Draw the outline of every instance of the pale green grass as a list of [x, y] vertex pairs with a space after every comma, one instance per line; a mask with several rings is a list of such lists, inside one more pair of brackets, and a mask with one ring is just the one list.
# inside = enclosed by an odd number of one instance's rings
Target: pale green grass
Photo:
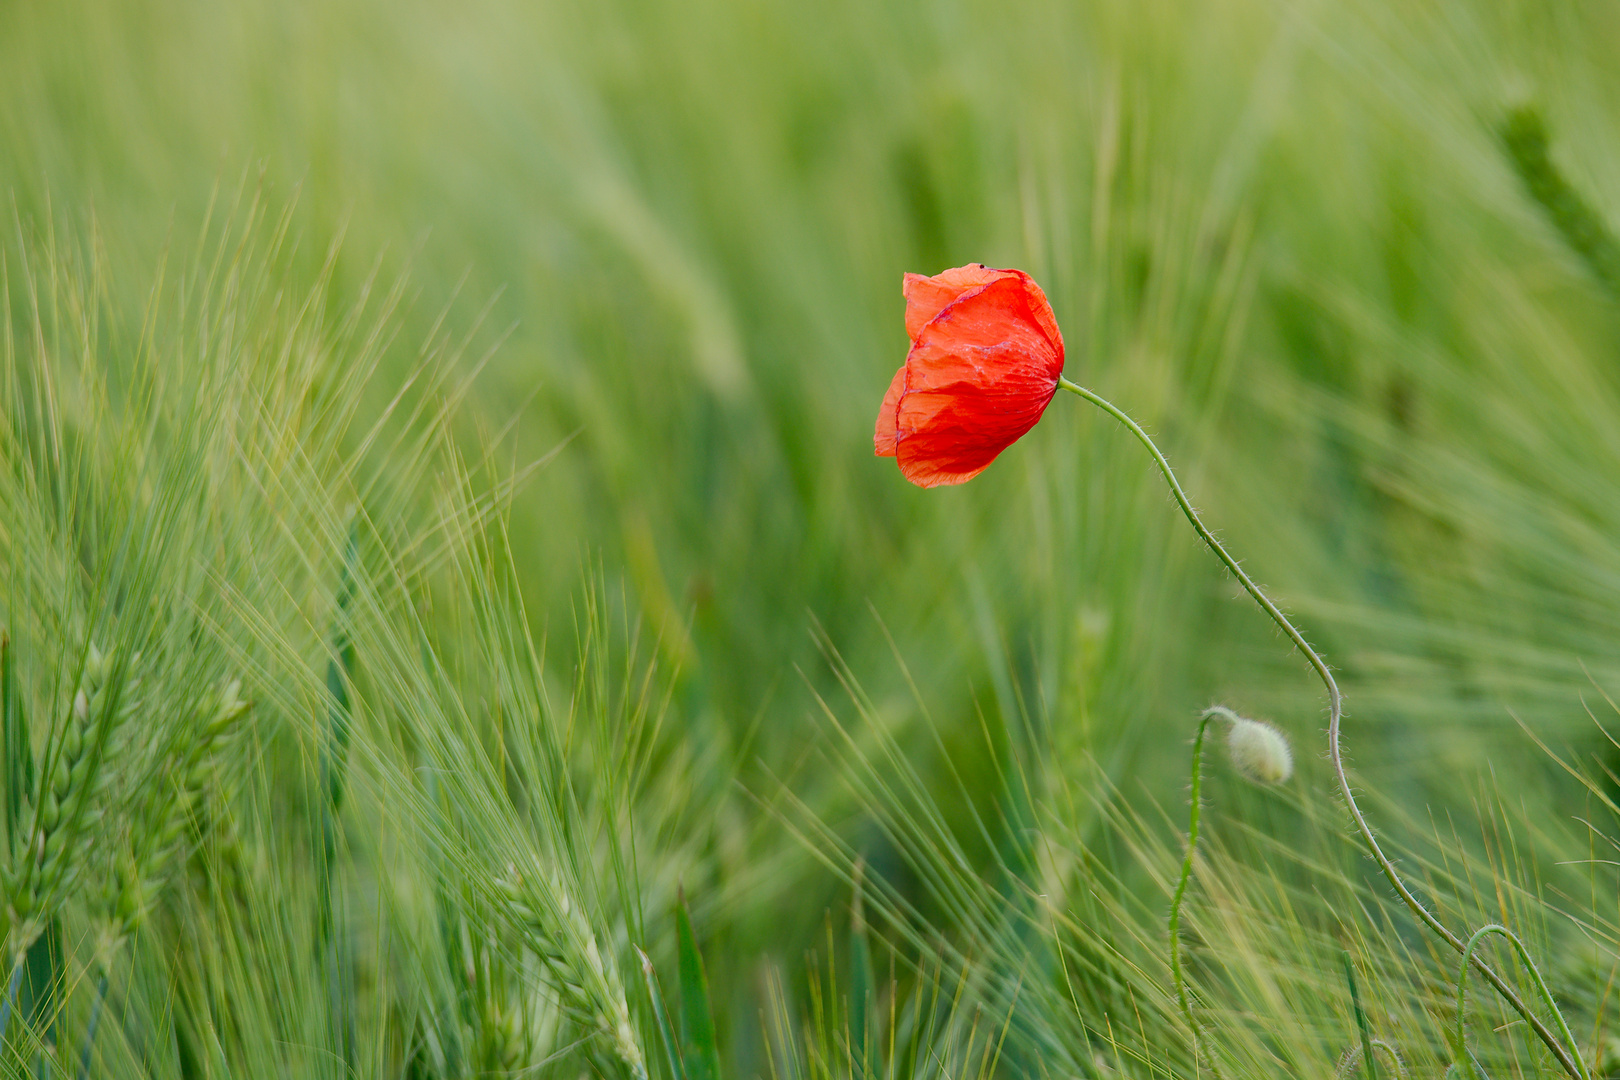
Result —
[[[874, 405], [903, 354], [898, 275], [976, 260], [1027, 267], [1046, 288], [1069, 338], [1068, 377], [1106, 393], [1157, 435], [1207, 519], [1335, 664], [1348, 693], [1347, 744], [1376, 826], [1455, 931], [1500, 919], [1527, 939], [1592, 1060], [1605, 1053], [1615, 944], [1610, 773], [1620, 759], [1593, 721], [1620, 684], [1614, 261], [1620, 104], [1608, 8], [1342, 0], [990, 5], [627, 0], [575, 5], [72, 1], [7, 9], [0, 39], [0, 189], [6, 191], [1, 613], [38, 786], [73, 739], [96, 748], [64, 876], [5, 918], [13, 947], [35, 941], [8, 1028], [18, 1067], [74, 1074], [105, 975], [94, 1075], [412, 1075], [669, 1071], [635, 945], [647, 950], [680, 1024], [675, 908], [685, 886], [727, 1075], [1195, 1075], [1189, 1037], [1168, 990], [1164, 919], [1185, 823], [1186, 748], [1196, 714], [1214, 700], [1281, 725], [1302, 767], [1283, 793], [1257, 793], [1209, 763], [1209, 842], [1195, 874], [1186, 938], [1200, 1014], [1230, 1076], [1331, 1075], [1357, 1040], [1339, 953], [1352, 952], [1372, 1026], [1415, 1077], [1444, 1071], [1456, 961], [1417, 934], [1349, 842], [1319, 755], [1321, 702], [1307, 672], [1186, 531], [1144, 456], [1109, 419], [1065, 401], [986, 475], [960, 491], [916, 492], [867, 450]], [[1551, 1075], [1548, 1061], [1476, 986], [1472, 1039], [1489, 1075]], [[103, 680], [132, 711], [105, 732], [72, 708], [94, 645], [115, 660]], [[215, 733], [224, 688], [238, 678], [250, 709]], [[14, 739], [6, 806], [34, 810]], [[1555, 766], [1525, 729], [1596, 778], [1589, 789]], [[855, 878], [863, 879], [871, 941], [850, 930]], [[893, 1051], [858, 1054], [851, 1024]], [[27, 862], [8, 816], [8, 866]]]

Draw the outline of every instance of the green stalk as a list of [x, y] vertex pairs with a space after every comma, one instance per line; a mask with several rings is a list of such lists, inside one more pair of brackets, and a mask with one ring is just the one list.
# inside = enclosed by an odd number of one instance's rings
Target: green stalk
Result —
[[1599, 212], [1575, 188], [1552, 160], [1549, 150], [1549, 137], [1542, 114], [1534, 107], [1526, 106], [1511, 111], [1499, 126], [1499, 133], [1511, 163], [1531, 197], [1536, 201], [1565, 241], [1616, 299], [1620, 299], [1620, 245]]
[[1190, 881], [1198, 839], [1201, 814], [1201, 788], [1202, 752], [1210, 720], [1218, 715], [1231, 720], [1233, 714], [1222, 706], [1212, 706], [1203, 713], [1200, 719], [1192, 750], [1190, 807], [1187, 846], [1180, 874], [1169, 911], [1168, 928], [1170, 964], [1178, 1004], [1192, 1035], [1195, 1056], [1202, 1050], [1209, 1062], [1212, 1074], [1219, 1080], [1221, 1075], [1214, 1054], [1202, 1045], [1201, 1028], [1192, 1012], [1182, 960], [1179, 932], [1183, 903]]
[[1573, 1041], [1568, 1049], [1520, 997], [1492, 968], [1476, 955], [1466, 951], [1464, 942], [1423, 905], [1405, 884], [1383, 851], [1355, 799], [1344, 767], [1340, 742], [1342, 695], [1327, 664], [1292, 623], [1231, 556], [1202, 521], [1177, 480], [1168, 461], [1151, 438], [1129, 415], [1095, 392], [1059, 376], [1059, 386], [1087, 400], [1120, 422], [1143, 444], [1159, 468], [1181, 510], [1199, 536], [1251, 596], [1303, 654], [1324, 685], [1328, 698], [1330, 759], [1349, 812], [1372, 857], [1397, 894], [1423, 924], [1472, 963], [1534, 1031], [1573, 1080], [1589, 1080]]
[[5, 756], [4, 771], [6, 787], [5, 802], [6, 851], [8, 855], [22, 842], [19, 833], [24, 808], [34, 795], [34, 763], [19, 692], [16, 683], [11, 643], [8, 632], [0, 629], [0, 744]]
[[1352, 959], [1348, 950], [1344, 950], [1341, 954], [1349, 988], [1353, 1010], [1361, 1039], [1366, 1080], [1378, 1080], [1378, 1074], [1369, 1022], [1360, 1000]]
[[863, 899], [865, 864], [864, 858], [857, 860], [854, 875], [851, 917], [850, 950], [851, 984], [849, 996], [848, 1034], [851, 1054], [851, 1072], [854, 1080], [869, 1080], [882, 1074], [879, 1052], [871, 1033], [872, 1025], [871, 1011], [876, 1001], [876, 993], [871, 952], [864, 915]]
[[0, 1004], [0, 1045], [3, 1045], [25, 965], [25, 954], [19, 954], [15, 959], [4, 999]]
[[337, 934], [337, 905], [341, 900], [334, 874], [340, 816], [345, 789], [347, 753], [352, 736], [350, 689], [357, 655], [349, 627], [350, 608], [354, 598], [358, 539], [356, 526], [350, 526], [331, 631], [332, 656], [327, 663], [326, 684], [329, 698], [328, 725], [320, 752], [320, 781], [322, 792], [319, 826], [318, 902], [319, 936], [324, 946], [331, 1033], [346, 1071], [352, 1071], [354, 1050], [353, 987], [347, 951]]
[[109, 988], [109, 980], [107, 972], [104, 968], [99, 974], [96, 995], [88, 1023], [78, 1071], [78, 1080], [88, 1080], [95, 1038]]

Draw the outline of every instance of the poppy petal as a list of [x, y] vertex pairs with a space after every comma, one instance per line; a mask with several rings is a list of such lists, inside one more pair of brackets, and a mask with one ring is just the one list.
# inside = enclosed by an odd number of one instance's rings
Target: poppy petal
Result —
[[1058, 327], [1055, 315], [1044, 293], [1028, 275], [1016, 270], [1023, 285], [1025, 300], [1028, 306], [1028, 316], [1039, 326], [1041, 331], [1056, 352], [1057, 364], [1054, 377], [1061, 375], [1064, 346], [1061, 333]]
[[906, 393], [901, 402], [896, 458], [903, 475], [924, 487], [965, 482], [987, 467], [1002, 451], [1033, 427], [1039, 420], [1056, 391], [1055, 382], [1027, 382], [1021, 387], [1003, 384], [995, 396], [985, 393], [966, 396], [947, 390]]
[[925, 326], [907, 357], [904, 391], [900, 394], [895, 435], [897, 461], [905, 477], [924, 487], [965, 482], [983, 470], [1000, 452], [1034, 426], [1053, 397], [1064, 360], [1060, 341], [1053, 342], [1040, 316], [1051, 313], [1038, 289], [1024, 274], [1013, 272], [953, 301]]
[[902, 365], [897, 371], [885, 395], [877, 418], [874, 439], [875, 456], [896, 456], [897, 416], [901, 398], [905, 387], [906, 366]]
[[1002, 277], [1019, 274], [1018, 271], [997, 270], [978, 264], [969, 265], [950, 269], [932, 277], [911, 273], [904, 274], [903, 291], [907, 303], [906, 316], [906, 327], [909, 338], [915, 341], [923, 328], [939, 314], [944, 308], [970, 290], [980, 288]]
[[912, 343], [904, 366], [892, 379], [873, 433], [876, 454], [895, 457], [904, 476], [922, 487], [962, 483], [980, 473], [1008, 446], [1036, 424], [1055, 395], [1064, 365], [1064, 345], [1053, 312], [1040, 288], [1024, 271], [971, 264], [931, 276], [905, 274], [906, 324]]
[[979, 385], [995, 383], [1006, 376], [1023, 373], [1037, 375], [1055, 384], [1064, 363], [1060, 336], [1056, 342], [1043, 324], [1051, 311], [1036, 286], [1020, 273], [991, 283], [953, 302], [927, 325], [907, 355], [907, 392], [942, 388], [948, 384], [961, 384], [959, 392], [971, 395]]

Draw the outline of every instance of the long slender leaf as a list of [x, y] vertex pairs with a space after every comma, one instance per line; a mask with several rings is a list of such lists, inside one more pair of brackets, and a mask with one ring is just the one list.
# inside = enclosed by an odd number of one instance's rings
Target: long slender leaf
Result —
[[661, 991], [654, 966], [646, 954], [637, 949], [637, 955], [641, 962], [643, 976], [661, 1043], [665, 1052], [666, 1062], [671, 1080], [685, 1080], [686, 1074], [677, 1037], [671, 1025]]
[[681, 1029], [682, 1059], [688, 1080], [720, 1080], [720, 1069], [714, 1022], [703, 959], [698, 947], [685, 898], [683, 893], [676, 908], [679, 983], [681, 991]]
[[20, 690], [16, 683], [12, 645], [9, 633], [0, 629], [0, 752], [4, 752], [5, 808], [7, 852], [14, 850], [19, 838], [17, 832], [23, 807], [34, 795], [34, 761]]
[[872, 1011], [875, 1001], [875, 980], [870, 946], [864, 912], [864, 859], [857, 864], [854, 877], [850, 935], [851, 973], [848, 1032], [853, 1073], [857, 1080], [871, 1076], [882, 1075], [883, 1066], [878, 1054], [879, 1048], [874, 1037]]

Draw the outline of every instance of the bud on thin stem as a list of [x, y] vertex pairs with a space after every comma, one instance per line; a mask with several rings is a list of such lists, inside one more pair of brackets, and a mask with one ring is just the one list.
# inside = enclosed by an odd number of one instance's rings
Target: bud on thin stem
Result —
[[1271, 724], [1234, 715], [1227, 737], [1228, 753], [1234, 768], [1247, 779], [1262, 785], [1274, 785], [1286, 781], [1293, 772], [1293, 756], [1286, 736]]

